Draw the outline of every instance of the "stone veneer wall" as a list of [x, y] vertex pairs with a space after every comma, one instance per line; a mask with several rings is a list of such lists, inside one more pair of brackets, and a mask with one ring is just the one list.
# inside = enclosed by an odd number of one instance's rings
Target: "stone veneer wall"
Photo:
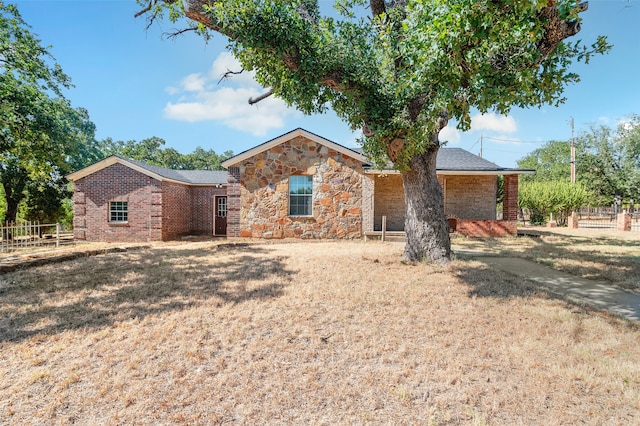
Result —
[[[162, 222], [162, 197], [161, 182], [120, 164], [114, 164], [74, 182], [74, 238], [78, 240], [114, 242], [131, 242], [160, 240], [162, 236], [161, 232]], [[109, 223], [109, 201], [128, 201], [128, 223]]]
[[[256, 155], [239, 164], [237, 170], [240, 180], [240, 198], [239, 235], [243, 237], [266, 238], [362, 238], [362, 198], [363, 172], [361, 163], [351, 157], [332, 150], [325, 146], [299, 136]], [[293, 175], [308, 175], [313, 176], [312, 216], [289, 216], [289, 177]], [[229, 217], [229, 226], [233, 229], [232, 217]], [[232, 229], [228, 235], [234, 234]], [[230, 194], [234, 190], [230, 187]]]

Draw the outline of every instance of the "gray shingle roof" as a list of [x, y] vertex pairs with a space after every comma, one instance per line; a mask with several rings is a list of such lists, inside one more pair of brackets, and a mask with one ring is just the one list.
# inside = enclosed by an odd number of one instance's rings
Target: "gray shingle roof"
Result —
[[[439, 149], [436, 161], [436, 171], [507, 171], [513, 169], [504, 168], [497, 165], [472, 153], [461, 148], [443, 148]], [[363, 148], [355, 148], [356, 151], [363, 153]], [[393, 167], [389, 165], [390, 170]]]
[[186, 170], [176, 170], [148, 164], [140, 161], [125, 158], [117, 156], [121, 159], [134, 164], [142, 168], [165, 178], [186, 183], [203, 185], [210, 184], [214, 185], [221, 184], [227, 184], [227, 171]]
[[440, 148], [436, 160], [436, 170], [453, 170], [476, 171], [495, 171], [504, 169], [494, 163], [489, 161], [461, 148]]

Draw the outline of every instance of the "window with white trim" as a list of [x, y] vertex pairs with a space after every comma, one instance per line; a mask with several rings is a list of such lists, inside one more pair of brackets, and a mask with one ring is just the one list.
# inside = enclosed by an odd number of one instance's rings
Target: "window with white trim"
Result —
[[294, 216], [312, 216], [312, 197], [313, 187], [312, 176], [297, 175], [289, 177], [289, 215]]
[[109, 221], [118, 223], [127, 222], [128, 220], [128, 201], [111, 201], [109, 205]]

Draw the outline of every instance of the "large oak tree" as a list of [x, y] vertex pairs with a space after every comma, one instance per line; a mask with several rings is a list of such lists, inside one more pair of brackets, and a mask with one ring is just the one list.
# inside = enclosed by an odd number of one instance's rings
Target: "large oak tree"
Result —
[[176, 20], [186, 16], [194, 24], [193, 29], [208, 37], [214, 32], [227, 36], [231, 50], [245, 69], [254, 71], [258, 81], [271, 93], [309, 115], [331, 108], [343, 119], [364, 133], [363, 145], [367, 153], [381, 164], [391, 161], [402, 174], [406, 203], [405, 230], [408, 236], [403, 258], [412, 261], [426, 259], [440, 263], [449, 261], [450, 243], [440, 187], [437, 180], [435, 162], [440, 143], [438, 133], [453, 118], [460, 129], [469, 129], [472, 107], [481, 112], [494, 111], [504, 114], [513, 106], [525, 107], [561, 103], [564, 86], [580, 79], [568, 69], [574, 61], [588, 60], [591, 54], [607, 51], [608, 45], [602, 37], [589, 46], [565, 40], [580, 31], [579, 12], [586, 10], [586, 4], [570, 0], [336, 0], [334, 14], [322, 14], [317, 0], [138, 0], [150, 21], [164, 15]]

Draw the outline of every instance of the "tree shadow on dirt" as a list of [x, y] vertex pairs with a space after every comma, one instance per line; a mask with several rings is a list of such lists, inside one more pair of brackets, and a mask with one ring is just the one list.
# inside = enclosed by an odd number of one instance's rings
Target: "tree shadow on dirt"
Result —
[[534, 297], [555, 298], [559, 298], [542, 286], [535, 283], [520, 279], [508, 273], [492, 268], [487, 265], [480, 262], [474, 262], [465, 261], [461, 262], [456, 262], [451, 271], [459, 278], [471, 287], [468, 295], [479, 297], [489, 297], [506, 299], [513, 298], [530, 298]]
[[81, 328], [100, 328], [117, 322], [180, 310], [205, 304], [215, 308], [230, 304], [240, 305], [252, 301], [266, 302], [283, 295], [295, 272], [286, 268], [286, 258], [275, 256], [272, 249], [265, 246], [245, 245], [224, 245], [191, 249], [152, 249], [84, 258], [58, 264], [0, 275], [0, 341], [22, 341], [36, 335], [48, 335]]
[[640, 283], [637, 272], [640, 268], [640, 250], [638, 255], [631, 255], [629, 251], [620, 253], [613, 251], [599, 253], [598, 249], [577, 251], [574, 247], [586, 244], [590, 246], [617, 247], [640, 247], [640, 241], [614, 239], [616, 238], [589, 238], [578, 236], [568, 236], [539, 232], [546, 237], [534, 236], [527, 236], [518, 238], [527, 238], [527, 247], [532, 246], [523, 252], [515, 251], [507, 243], [506, 247], [500, 240], [465, 240], [464, 249], [481, 250], [488, 249], [497, 255], [520, 257], [588, 279], [610, 282], [612, 286], [627, 290], [640, 290]]

